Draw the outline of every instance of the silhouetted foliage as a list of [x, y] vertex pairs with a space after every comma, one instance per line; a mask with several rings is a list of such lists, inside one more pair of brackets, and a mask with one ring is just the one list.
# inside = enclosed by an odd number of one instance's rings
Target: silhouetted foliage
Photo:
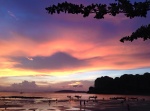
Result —
[[133, 32], [131, 36], [127, 36], [122, 38], [122, 39], [119, 40], [122, 42], [127, 41], [131, 41], [131, 42], [136, 39], [141, 38], [143, 38], [144, 41], [148, 39], [150, 39], [150, 24], [146, 26], [142, 26], [139, 28], [134, 32]]
[[125, 74], [120, 77], [117, 77], [113, 79], [113, 78], [107, 76], [99, 78], [98, 77], [95, 81], [95, 83], [94, 87], [90, 87], [88, 92], [91, 93], [99, 93], [116, 94], [146, 94], [150, 95], [150, 73], [147, 72], [142, 75], [137, 74], [135, 75], [129, 74]]
[[[46, 8], [45, 8], [49, 14], [53, 14], [55, 13], [60, 14], [62, 12], [72, 14], [81, 14], [84, 16], [82, 17], [87, 17], [91, 14], [93, 14], [95, 19], [103, 19], [106, 14], [113, 15], [111, 16], [116, 16], [117, 14], [122, 13], [127, 17], [131, 18], [131, 19], [135, 17], [146, 17], [147, 13], [150, 9], [150, 1], [148, 0], [147, 0], [143, 2], [134, 2], [133, 4], [128, 0], [115, 0], [118, 2], [112, 3], [108, 4], [110, 5], [102, 4], [93, 4], [86, 6], [85, 6], [82, 4], [79, 5], [66, 2], [60, 3], [57, 4], [59, 5], [53, 5]], [[140, 27], [137, 31], [133, 32], [131, 36], [128, 36], [124, 37], [120, 40], [121, 42], [128, 41], [132, 41], [138, 38], [143, 38], [143, 40], [145, 40], [150, 39], [150, 32], [149, 34], [150, 27], [150, 23], [149, 25]]]

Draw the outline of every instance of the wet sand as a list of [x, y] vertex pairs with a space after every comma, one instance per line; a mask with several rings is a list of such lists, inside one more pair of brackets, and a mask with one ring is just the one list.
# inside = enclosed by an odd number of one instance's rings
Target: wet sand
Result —
[[148, 100], [142, 101], [144, 100], [137, 100], [139, 101], [133, 100], [128, 101], [114, 100], [78, 100], [56, 100], [58, 101], [52, 100], [53, 101], [46, 100], [30, 101], [26, 100], [26, 101], [15, 100], [7, 102], [8, 100], [4, 102], [4, 101], [1, 100], [0, 105], [0, 111], [150, 111], [150, 101]]

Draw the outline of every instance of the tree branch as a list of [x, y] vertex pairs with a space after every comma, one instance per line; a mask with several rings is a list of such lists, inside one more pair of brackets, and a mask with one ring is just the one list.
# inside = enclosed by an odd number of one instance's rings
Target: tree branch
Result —
[[122, 42], [127, 41], [131, 41], [131, 43], [134, 39], [135, 40], [139, 38], [142, 38], [144, 41], [150, 39], [150, 24], [146, 25], [148, 26], [142, 26], [139, 28], [134, 32], [133, 32], [131, 36], [127, 36], [122, 38], [122, 39], [119, 40]]
[[[114, 16], [115, 16], [120, 13], [123, 13], [125, 16], [130, 18], [131, 19], [137, 17], [146, 17], [147, 13], [150, 9], [150, 0], [147, 0], [143, 2], [134, 2], [133, 4], [128, 0], [115, 0], [118, 2], [114, 3], [110, 3], [109, 5], [103, 4], [93, 4], [86, 6], [85, 6], [82, 4], [79, 5], [66, 2], [60, 3], [56, 4], [58, 5], [53, 5], [46, 8], [45, 8], [49, 14], [53, 14], [55, 13], [60, 14], [62, 12], [72, 14], [82, 14], [84, 18], [85, 17], [88, 17], [91, 13], [95, 14], [94, 17], [94, 18], [99, 19], [103, 19], [104, 17], [104, 15], [108, 14]], [[128, 41], [132, 41], [138, 38], [143, 38], [143, 40], [147, 40], [150, 39], [150, 25], [146, 26], [143, 26], [138, 29], [136, 30], [138, 31], [133, 32], [131, 36], [124, 37], [120, 40], [121, 42]]]
[[60, 3], [56, 4], [58, 5], [53, 5], [46, 8], [45, 8], [49, 14], [53, 14], [55, 13], [60, 14], [62, 12], [74, 14], [79, 14], [79, 13], [83, 15], [83, 17], [88, 17], [91, 13], [95, 13], [95, 14], [94, 18], [99, 19], [103, 19], [104, 17], [104, 15], [109, 14], [113, 16], [115, 16], [120, 13], [124, 13], [126, 17], [134, 18], [135, 17], [146, 17], [147, 13], [150, 9], [150, 2], [149, 0], [144, 2], [134, 2], [134, 4], [131, 4], [130, 1], [126, 0], [116, 0], [119, 2], [115, 3], [110, 3], [109, 5], [103, 4], [93, 4], [86, 6], [85, 6], [82, 4], [79, 5], [66, 2]]

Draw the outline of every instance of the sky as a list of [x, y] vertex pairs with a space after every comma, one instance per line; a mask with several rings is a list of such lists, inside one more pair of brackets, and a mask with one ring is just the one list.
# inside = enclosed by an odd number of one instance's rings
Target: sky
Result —
[[[63, 89], [80, 90], [88, 91], [89, 86], [94, 86], [94, 80], [97, 78], [102, 76], [119, 77], [124, 74], [142, 74], [150, 71], [150, 41], [136, 40], [132, 42], [128, 42], [122, 43], [119, 41], [122, 37], [130, 35], [134, 31], [141, 26], [149, 23], [150, 15], [149, 11], [146, 18], [139, 17], [132, 19], [126, 17], [122, 14], [120, 14], [115, 17], [109, 15], [105, 15], [105, 19], [97, 20], [99, 19], [94, 19], [92, 13], [88, 18], [83, 18], [82, 15], [64, 14], [65, 13], [51, 15], [46, 12], [45, 8], [51, 5], [63, 2], [65, 1], [63, 0], [0, 0], [0, 71], [0, 91], [5, 91], [9, 90], [14, 91], [54, 91]], [[72, 3], [88, 5], [92, 3], [105, 3], [107, 4], [115, 0], [97, 0], [93, 1], [81, 0], [66, 0]]]

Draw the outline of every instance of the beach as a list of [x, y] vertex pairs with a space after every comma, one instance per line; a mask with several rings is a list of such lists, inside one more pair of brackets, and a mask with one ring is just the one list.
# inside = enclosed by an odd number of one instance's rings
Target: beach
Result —
[[[66, 94], [62, 94], [63, 95], [66, 95], [66, 98], [55, 98], [37, 97], [18, 96], [9, 96], [1, 97], [0, 102], [0, 111], [150, 111], [150, 100], [146, 98], [148, 97], [137, 99], [133, 98], [131, 99], [123, 100], [119, 98], [120, 99], [99, 98], [99, 97], [95, 99], [94, 98], [88, 99], [90, 98], [75, 98], [75, 96], [71, 96], [74, 98], [70, 99], [68, 98]], [[61, 94], [60, 93], [59, 95], [61, 96]], [[85, 93], [83, 96], [86, 95]], [[127, 96], [126, 98], [128, 98]]]

